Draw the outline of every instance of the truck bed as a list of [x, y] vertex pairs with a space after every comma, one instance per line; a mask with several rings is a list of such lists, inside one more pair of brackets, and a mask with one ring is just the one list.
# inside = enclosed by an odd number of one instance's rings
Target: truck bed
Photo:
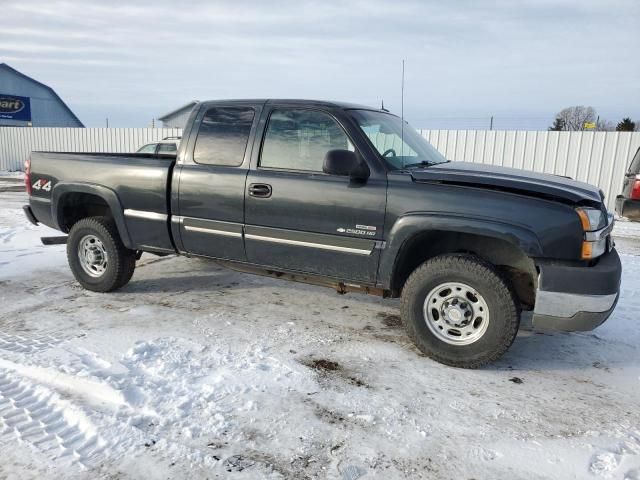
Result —
[[38, 222], [68, 232], [68, 227], [59, 223], [64, 209], [77, 209], [95, 196], [105, 201], [113, 211], [119, 230], [128, 232], [128, 238], [122, 238], [128, 247], [140, 249], [144, 247], [162, 251], [174, 250], [169, 229], [171, 174], [176, 159], [175, 155], [158, 156], [147, 154], [44, 152], [32, 152], [30, 159], [30, 182], [32, 186], [30, 205]]

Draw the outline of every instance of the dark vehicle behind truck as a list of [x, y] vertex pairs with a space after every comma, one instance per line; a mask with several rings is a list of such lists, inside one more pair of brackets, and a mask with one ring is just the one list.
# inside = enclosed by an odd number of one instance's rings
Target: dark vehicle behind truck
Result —
[[87, 289], [104, 292], [123, 287], [132, 277], [140, 252], [208, 257], [237, 270], [329, 286], [342, 293], [352, 291], [401, 298], [401, 315], [409, 336], [424, 353], [445, 364], [473, 368], [497, 359], [509, 348], [518, 331], [522, 310], [532, 311], [534, 327], [571, 331], [594, 329], [609, 317], [618, 299], [621, 265], [610, 235], [614, 220], [604, 207], [603, 194], [594, 187], [562, 177], [446, 160], [408, 124], [386, 111], [350, 104], [297, 100], [240, 100], [203, 102], [190, 115], [177, 156], [138, 154], [85, 154], [34, 152], [28, 162], [26, 179], [30, 202], [24, 209], [32, 223], [42, 223], [65, 232], [69, 264], [77, 280]]

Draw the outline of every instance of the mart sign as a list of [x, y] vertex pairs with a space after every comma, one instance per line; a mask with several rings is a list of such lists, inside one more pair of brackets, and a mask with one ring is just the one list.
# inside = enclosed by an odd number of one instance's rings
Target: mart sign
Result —
[[30, 97], [25, 97], [13, 95], [8, 95], [0, 93], [0, 119], [5, 119], [31, 122]]

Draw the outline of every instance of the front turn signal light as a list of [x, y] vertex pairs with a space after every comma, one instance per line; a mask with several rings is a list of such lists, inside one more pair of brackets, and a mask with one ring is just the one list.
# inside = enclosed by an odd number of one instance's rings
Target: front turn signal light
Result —
[[581, 251], [581, 259], [586, 260], [594, 259], [600, 256], [606, 252], [609, 240], [607, 236], [595, 241], [583, 241]]

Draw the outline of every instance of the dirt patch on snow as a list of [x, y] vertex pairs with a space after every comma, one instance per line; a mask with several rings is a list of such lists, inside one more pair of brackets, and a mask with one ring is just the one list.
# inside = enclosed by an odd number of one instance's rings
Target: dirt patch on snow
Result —
[[333, 380], [341, 380], [345, 381], [351, 385], [358, 387], [371, 388], [368, 384], [350, 372], [337, 362], [331, 360], [320, 358], [318, 359], [310, 358], [298, 360], [300, 363], [315, 371], [321, 385], [329, 383]]
[[301, 362], [310, 368], [311, 368], [317, 372], [333, 372], [342, 370], [342, 367], [336, 362], [324, 359], [316, 359], [305, 362]]
[[381, 318], [383, 325], [389, 328], [402, 328], [402, 322], [400, 316], [396, 314], [392, 314], [385, 312], [379, 312], [377, 317]]

